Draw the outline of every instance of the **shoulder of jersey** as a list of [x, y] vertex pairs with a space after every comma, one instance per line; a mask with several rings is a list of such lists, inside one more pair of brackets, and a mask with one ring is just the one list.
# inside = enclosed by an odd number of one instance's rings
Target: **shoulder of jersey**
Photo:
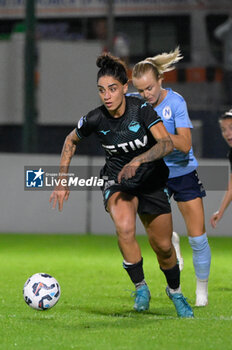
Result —
[[128, 97], [127, 95], [127, 100], [139, 106], [139, 105], [143, 106], [141, 105], [145, 106], [149, 104], [143, 99], [142, 99], [140, 95], [129, 95]]
[[141, 95], [137, 92], [136, 91], [134, 92], [130, 92], [126, 94], [126, 97], [136, 97], [140, 99], [142, 99]]
[[170, 98], [178, 102], [183, 102], [185, 101], [183, 97], [183, 96], [176, 92], [175, 91], [171, 91], [171, 93]]
[[88, 112], [86, 115], [87, 117], [92, 119], [100, 117], [104, 112], [104, 108], [105, 109], [103, 105], [99, 106], [96, 108]]
[[88, 125], [92, 125], [92, 127], [97, 127], [97, 125], [101, 122], [103, 114], [101, 107], [101, 106], [98, 107], [90, 111], [79, 120], [78, 125], [79, 130], [85, 122], [86, 123], [88, 120]]

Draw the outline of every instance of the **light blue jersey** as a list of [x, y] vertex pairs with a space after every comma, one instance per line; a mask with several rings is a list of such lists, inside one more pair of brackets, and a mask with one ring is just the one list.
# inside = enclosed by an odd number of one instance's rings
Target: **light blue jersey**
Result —
[[[157, 113], [161, 118], [168, 132], [172, 134], [176, 134], [176, 128], [180, 127], [193, 128], [192, 124], [189, 118], [186, 102], [182, 96], [175, 92], [170, 88], [166, 88], [167, 94], [165, 98], [155, 109]], [[173, 178], [185, 175], [192, 172], [198, 167], [198, 163], [193, 153], [192, 146], [190, 151], [186, 154], [174, 148], [174, 151], [164, 158], [166, 164], [169, 168], [169, 178]], [[136, 96], [141, 98], [140, 93], [134, 92], [136, 93], [130, 93], [126, 94]]]
[[[192, 124], [189, 118], [186, 103], [183, 97], [168, 87], [166, 97], [155, 109], [158, 115], [162, 118], [164, 125], [169, 133], [176, 134], [176, 128], [180, 127], [193, 128]], [[169, 177], [170, 178], [181, 176], [189, 173], [196, 169], [198, 165], [198, 163], [193, 153], [193, 149], [191, 148], [188, 154], [186, 154], [176, 149], [170, 154], [164, 158], [165, 162], [169, 168], [170, 172]]]

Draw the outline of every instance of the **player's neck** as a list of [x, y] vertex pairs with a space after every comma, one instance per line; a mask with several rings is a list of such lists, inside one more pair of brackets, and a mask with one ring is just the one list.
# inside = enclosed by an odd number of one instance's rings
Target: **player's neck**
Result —
[[121, 105], [118, 105], [117, 109], [113, 111], [109, 111], [109, 112], [113, 118], [120, 118], [125, 113], [126, 107], [126, 101], [125, 97], [124, 97], [121, 103], [119, 104]]

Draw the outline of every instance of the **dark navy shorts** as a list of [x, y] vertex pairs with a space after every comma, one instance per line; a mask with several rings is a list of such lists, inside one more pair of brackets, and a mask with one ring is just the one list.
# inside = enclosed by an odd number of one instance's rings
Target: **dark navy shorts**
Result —
[[151, 191], [146, 191], [137, 189], [132, 191], [126, 191], [120, 184], [116, 184], [116, 183], [109, 187], [103, 188], [102, 189], [104, 205], [107, 212], [107, 204], [110, 197], [113, 193], [120, 192], [129, 194], [137, 197], [139, 202], [138, 207], [138, 214], [148, 214], [157, 216], [162, 214], [166, 214], [171, 212], [169, 193], [168, 195], [168, 189], [165, 187]]
[[197, 173], [195, 169], [194, 171], [188, 174], [168, 179], [167, 185], [168, 187], [169, 196], [171, 197], [173, 195], [174, 200], [178, 202], [184, 202], [192, 200], [196, 198], [201, 198], [206, 196], [206, 193], [204, 188], [203, 185], [199, 179], [199, 178]]

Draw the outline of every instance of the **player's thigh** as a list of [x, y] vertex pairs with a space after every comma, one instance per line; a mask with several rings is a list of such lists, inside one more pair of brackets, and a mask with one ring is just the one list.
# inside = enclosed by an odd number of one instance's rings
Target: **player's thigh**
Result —
[[117, 192], [112, 194], [108, 201], [107, 208], [115, 225], [118, 234], [124, 234], [135, 233], [136, 221], [136, 216], [138, 205], [138, 198], [129, 194], [121, 192]]
[[205, 220], [204, 213], [203, 200], [199, 197], [192, 200], [184, 202], [177, 202], [180, 211], [185, 221], [188, 233], [188, 235], [193, 237], [195, 236], [199, 236], [205, 233]]
[[151, 243], [158, 247], [164, 247], [169, 248], [171, 245], [171, 240], [173, 228], [172, 221], [172, 217], [171, 213], [166, 213], [168, 214], [162, 214], [157, 216], [145, 214], [140, 214], [140, 218], [147, 232], [150, 243]]

